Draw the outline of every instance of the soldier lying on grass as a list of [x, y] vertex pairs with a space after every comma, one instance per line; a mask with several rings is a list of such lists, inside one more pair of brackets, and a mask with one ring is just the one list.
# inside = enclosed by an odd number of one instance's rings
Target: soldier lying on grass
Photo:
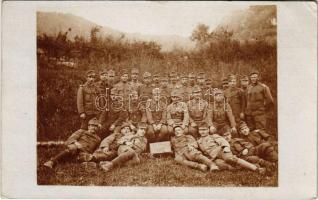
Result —
[[274, 147], [274, 145], [267, 141], [262, 139], [262, 135], [267, 138], [264, 132], [260, 131], [255, 131], [255, 130], [251, 132], [245, 122], [242, 121], [240, 124], [239, 133], [240, 133], [239, 138], [235, 138], [230, 140], [231, 148], [232, 152], [239, 157], [244, 159], [252, 163], [258, 164], [265, 167], [269, 170], [271, 170], [275, 168], [278, 158], [278, 154]]
[[[232, 154], [230, 147], [230, 145], [226, 139], [217, 134], [209, 135], [209, 131], [207, 127], [202, 126], [199, 130], [199, 133], [201, 137], [197, 140], [198, 145], [200, 149], [206, 155], [213, 161], [218, 158], [223, 160], [227, 163], [231, 165], [236, 165], [236, 164], [242, 167], [253, 171], [257, 171], [262, 174], [266, 172], [266, 168], [261, 168], [257, 166], [242, 159], [238, 158]], [[229, 134], [225, 134], [228, 139], [229, 141], [231, 137], [231, 136], [230, 132], [227, 133]]]
[[67, 148], [57, 155], [53, 157], [48, 161], [44, 163], [44, 167], [45, 166], [49, 168], [52, 168], [61, 160], [71, 156], [75, 156], [78, 155], [78, 160], [82, 161], [82, 155], [93, 152], [99, 144], [101, 140], [97, 133], [99, 125], [98, 119], [94, 118], [88, 122], [88, 130], [85, 130], [81, 129], [75, 132], [67, 139], [65, 143], [66, 147]]
[[171, 143], [175, 153], [175, 161], [180, 164], [183, 165], [196, 169], [198, 169], [202, 171], [207, 171], [207, 170], [209, 166], [210, 171], [218, 170], [219, 169], [213, 161], [212, 161], [202, 154], [202, 152], [198, 150], [198, 145], [196, 141], [192, 135], [185, 135], [184, 132], [183, 128], [180, 126], [175, 126], [174, 129], [175, 136], [171, 138]]
[[117, 142], [118, 146], [119, 145], [117, 154], [119, 155], [116, 158], [109, 162], [110, 161], [104, 161], [100, 162], [100, 166], [103, 171], [107, 172], [114, 168], [115, 167], [119, 166], [129, 161], [132, 161], [129, 163], [134, 164], [139, 164], [140, 160], [139, 155], [146, 149], [147, 143], [147, 139], [145, 138], [146, 126], [139, 126], [136, 133], [132, 131], [122, 131], [123, 135]]

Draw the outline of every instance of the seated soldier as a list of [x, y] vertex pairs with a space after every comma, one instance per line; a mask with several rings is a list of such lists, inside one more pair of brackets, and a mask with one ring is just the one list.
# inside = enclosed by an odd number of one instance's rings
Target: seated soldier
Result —
[[97, 133], [98, 128], [99, 124], [97, 119], [93, 117], [88, 123], [88, 130], [85, 130], [81, 129], [75, 132], [67, 139], [65, 143], [66, 147], [67, 148], [57, 155], [53, 157], [48, 161], [44, 163], [44, 167], [45, 166], [49, 168], [52, 168], [60, 161], [70, 156], [74, 156], [78, 155], [79, 162], [80, 161], [82, 161], [81, 156], [82, 158], [82, 154], [88, 153], [92, 153], [96, 148], [100, 142], [101, 140]]
[[171, 92], [172, 103], [167, 107], [167, 116], [168, 132], [171, 136], [174, 132], [173, 127], [177, 125], [181, 126], [184, 130], [185, 134], [189, 133], [188, 132], [189, 116], [187, 105], [187, 104], [181, 101], [182, 99], [182, 95], [179, 91], [175, 90]]
[[145, 126], [147, 122], [147, 119], [145, 109], [145, 105], [139, 103], [138, 92], [134, 90], [132, 91], [131, 91], [129, 96], [130, 100], [128, 101], [128, 105], [127, 107], [128, 111], [128, 115], [127, 122], [131, 124], [131, 128], [134, 130], [141, 124]]
[[178, 125], [174, 127], [175, 136], [171, 138], [171, 141], [172, 147], [175, 153], [175, 161], [180, 164], [183, 165], [203, 171], [207, 171], [207, 170], [209, 166], [210, 171], [218, 170], [218, 168], [215, 164], [215, 163], [202, 154], [202, 152], [198, 150], [198, 145], [195, 139], [190, 135], [186, 135], [184, 134], [184, 130], [180, 125], [179, 127]]
[[202, 99], [201, 88], [197, 86], [194, 86], [192, 93], [193, 99], [187, 102], [188, 109], [189, 111], [189, 118], [190, 124], [189, 129], [189, 133], [196, 138], [199, 136], [198, 133], [198, 127], [199, 127], [206, 124], [209, 120], [207, 120], [208, 104], [205, 100]]
[[155, 88], [152, 92], [152, 98], [147, 101], [146, 108], [146, 115], [148, 123], [149, 123], [147, 131], [147, 138], [149, 142], [151, 142], [169, 140], [169, 137], [166, 124], [166, 113], [167, 105], [164, 100], [163, 102], [161, 99], [161, 91], [159, 88]]
[[229, 131], [232, 133], [236, 134], [237, 132], [235, 120], [230, 106], [228, 103], [226, 103], [224, 98], [223, 91], [218, 89], [213, 90], [214, 97], [212, 103], [209, 104], [208, 114], [207, 121], [208, 119], [208, 124], [210, 128], [210, 133], [213, 134], [218, 134], [222, 136], [225, 133]]
[[139, 164], [140, 160], [139, 156], [146, 148], [147, 143], [147, 139], [145, 138], [146, 126], [144, 126], [140, 125], [138, 128], [136, 133], [135, 133], [131, 130], [127, 129], [123, 129], [122, 134], [123, 133], [122, 137], [117, 140], [118, 150], [117, 154], [119, 155], [111, 161], [106, 161], [100, 162], [100, 166], [103, 171], [107, 172], [116, 167], [128, 162], [128, 161], [132, 161], [134, 165], [135, 164]]
[[232, 153], [230, 147], [230, 145], [226, 139], [216, 134], [210, 135], [209, 134], [209, 130], [206, 128], [202, 127], [199, 131], [200, 137], [197, 141], [199, 147], [201, 151], [213, 161], [218, 158], [223, 160], [227, 163], [231, 165], [236, 165], [236, 164], [242, 167], [253, 171], [257, 171], [262, 174], [265, 173], [266, 169], [264, 168], [257, 167], [257, 166], [242, 159], [238, 158], [234, 155]]
[[[254, 163], [259, 163], [261, 166], [272, 167], [274, 166], [278, 159], [278, 154], [273, 143], [267, 141], [263, 139], [260, 130], [259, 132], [254, 130], [255, 131], [250, 132], [248, 127], [245, 122], [242, 121], [240, 124], [240, 138], [235, 138], [230, 141], [231, 145], [231, 149], [233, 149], [233, 153]], [[268, 139], [269, 135], [265, 135], [263, 131], [263, 135]]]

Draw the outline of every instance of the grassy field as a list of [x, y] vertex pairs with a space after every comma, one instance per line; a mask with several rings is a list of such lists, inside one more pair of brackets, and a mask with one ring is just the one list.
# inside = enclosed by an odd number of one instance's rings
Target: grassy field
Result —
[[227, 186], [231, 187], [236, 186], [245, 186], [252, 187], [265, 186], [274, 187], [278, 185], [278, 173], [276, 172], [271, 176], [262, 175], [246, 170], [208, 172], [202, 172], [179, 165], [173, 161], [172, 157], [150, 158], [146, 156], [141, 156], [142, 162], [140, 165], [130, 166], [125, 166], [106, 173], [99, 169], [87, 170], [79, 164], [73, 161], [62, 163], [52, 170], [46, 168], [42, 165], [46, 161], [53, 155], [57, 153], [59, 149], [51, 147], [50, 148], [38, 147], [38, 159], [37, 180], [39, 185], [82, 185], [91, 186], [95, 185], [100, 186], [180, 186]]

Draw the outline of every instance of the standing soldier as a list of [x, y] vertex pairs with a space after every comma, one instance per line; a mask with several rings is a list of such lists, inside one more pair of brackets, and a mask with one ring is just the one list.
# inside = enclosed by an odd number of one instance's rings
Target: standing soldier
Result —
[[203, 72], [199, 72], [197, 76], [196, 85], [200, 87], [201, 89], [202, 92], [205, 87], [205, 73]]
[[140, 88], [142, 84], [138, 79], [139, 79], [139, 70], [137, 68], [133, 68], [131, 71], [131, 81], [129, 83], [130, 87], [137, 91], [139, 91]]
[[100, 81], [96, 84], [99, 90], [98, 101], [98, 105], [97, 105], [99, 109], [103, 111], [106, 110], [106, 112], [109, 108], [110, 98], [110, 93], [111, 89], [108, 82], [108, 75], [107, 70], [102, 70], [100, 73]]
[[200, 87], [196, 86], [193, 89], [192, 93], [193, 99], [187, 102], [187, 104], [189, 112], [189, 122], [190, 120], [189, 132], [193, 137], [197, 138], [198, 136], [198, 128], [203, 125], [206, 125], [208, 120], [207, 121], [208, 114], [207, 116], [208, 109], [208, 105], [207, 101], [204, 100], [203, 101]]
[[169, 83], [168, 87], [170, 91], [175, 90], [177, 89], [178, 91], [181, 87], [181, 86], [178, 82], [178, 80], [177, 73], [173, 71], [170, 73], [170, 85]]
[[78, 112], [80, 116], [81, 122], [81, 129], [86, 129], [88, 124], [89, 120], [95, 117], [99, 118], [100, 116], [101, 111], [97, 109], [96, 102], [96, 101], [98, 97], [99, 91], [97, 87], [95, 82], [96, 76], [96, 74], [94, 70], [89, 70], [86, 74], [86, 83], [80, 86], [77, 93], [77, 106]]
[[152, 76], [150, 72], [144, 72], [143, 77], [143, 83], [144, 81], [143, 85], [140, 88], [139, 94], [140, 96], [140, 100], [142, 101], [146, 101], [151, 98], [152, 94], [153, 87], [152, 82]]
[[155, 71], [157, 72], [154, 72], [152, 78], [153, 76], [153, 88], [159, 88], [161, 86], [160, 81], [160, 76], [159, 72]]
[[171, 92], [172, 103], [167, 107], [167, 116], [168, 132], [169, 134], [173, 134], [173, 127], [177, 125], [182, 127], [183, 128], [185, 133], [188, 133], [189, 118], [188, 107], [187, 109], [187, 104], [181, 101], [182, 99], [182, 95], [179, 91], [175, 90]]
[[132, 90], [133, 90], [129, 83], [128, 85], [128, 80], [129, 76], [128, 75], [128, 71], [125, 69], [124, 68], [121, 72], [120, 82], [114, 85], [114, 87], [117, 93], [117, 95], [122, 96], [124, 100], [128, 100], [129, 95]]
[[259, 72], [257, 71], [251, 71], [250, 76], [251, 83], [249, 86], [247, 90], [247, 97], [246, 116], [246, 120], [251, 130], [257, 129], [266, 130], [267, 124], [267, 120], [266, 111], [272, 104], [273, 106], [274, 101], [270, 91], [269, 87], [264, 84], [259, 82]]
[[65, 158], [70, 156], [74, 156], [78, 155], [78, 160], [81, 161], [85, 161], [81, 159], [83, 157], [82, 154], [84, 155], [93, 153], [93, 152], [101, 141], [101, 139], [97, 133], [98, 128], [99, 124], [98, 119], [94, 118], [88, 121], [88, 130], [86, 130], [80, 129], [75, 132], [65, 141], [66, 149], [61, 152], [57, 155], [53, 157], [48, 161], [44, 163], [44, 167], [45, 166], [49, 168], [52, 168], [60, 161]]
[[226, 103], [224, 98], [223, 91], [218, 89], [215, 89], [213, 95], [214, 93], [214, 99], [213, 104], [209, 104], [208, 115], [207, 120], [208, 118], [208, 124], [210, 128], [210, 133], [213, 134], [217, 133], [218, 134], [222, 136], [226, 133], [229, 132], [233, 132], [231, 133], [236, 134], [237, 132], [235, 120], [232, 111], [231, 106], [227, 103]]
[[205, 85], [204, 90], [202, 90], [203, 99], [207, 101], [208, 101], [209, 96], [210, 92], [210, 91], [212, 88], [212, 79], [208, 78], [205, 80]]
[[184, 102], [188, 102], [190, 100], [190, 96], [192, 91], [192, 89], [188, 87], [189, 84], [188, 79], [188, 75], [186, 73], [182, 73], [181, 76], [181, 86], [180, 91], [182, 92], [183, 96], [183, 100]]
[[131, 127], [134, 131], [137, 128], [141, 125], [145, 125], [147, 121], [145, 110], [145, 106], [139, 103], [138, 99], [139, 100], [137, 91], [133, 90], [134, 91], [131, 91], [129, 100], [128, 105], [128, 122], [133, 126]]
[[171, 102], [171, 92], [169, 88], [168, 87], [169, 82], [168, 81], [168, 76], [167, 74], [163, 74], [161, 78], [161, 82], [160, 91], [161, 91], [160, 93], [161, 99], [165, 99], [165, 102], [168, 104], [172, 103]]
[[229, 84], [228, 82], [229, 87], [224, 91], [224, 95], [227, 101], [231, 107], [235, 120], [238, 125], [240, 121], [242, 120], [240, 119], [244, 119], [244, 110], [246, 102], [245, 96], [242, 89], [239, 88], [235, 85], [237, 84], [235, 76], [230, 76], [229, 79]]
[[147, 100], [146, 110], [146, 114], [148, 123], [147, 136], [149, 142], [160, 141], [166, 140], [169, 139], [167, 132], [168, 134], [168, 132], [166, 124], [166, 120], [167, 112], [166, 114], [167, 104], [164, 99], [161, 98], [161, 91], [159, 88], [155, 88], [152, 92], [152, 99]]
[[249, 84], [249, 80], [247, 75], [242, 75], [240, 79], [240, 84], [241, 88], [243, 91], [243, 92], [245, 99], [245, 106], [243, 110], [246, 111], [246, 107], [247, 95], [247, 91]]
[[113, 69], [109, 69], [108, 72], [108, 85], [112, 88], [115, 84], [116, 80], [115, 82], [115, 71]]
[[175, 153], [175, 161], [180, 164], [183, 165], [196, 169], [198, 169], [202, 171], [207, 171], [207, 170], [209, 166], [210, 171], [214, 171], [219, 169], [214, 162], [213, 162], [208, 158], [202, 154], [202, 152], [198, 150], [198, 144], [194, 138], [190, 135], [186, 135], [184, 134], [184, 130], [183, 128], [179, 126], [175, 126], [174, 129], [174, 134], [175, 136], [171, 139], [171, 143], [174, 151]]
[[227, 89], [228, 87], [228, 77], [227, 79], [226, 77], [222, 79], [222, 89], [223, 91]]

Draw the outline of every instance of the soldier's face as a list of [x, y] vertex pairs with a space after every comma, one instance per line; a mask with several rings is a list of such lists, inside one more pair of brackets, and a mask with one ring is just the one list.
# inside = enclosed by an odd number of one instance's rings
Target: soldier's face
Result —
[[144, 128], [140, 128], [137, 130], [137, 134], [141, 136], [144, 136], [146, 131]]
[[201, 78], [198, 78], [197, 81], [198, 84], [203, 85], [205, 83], [205, 79]]
[[241, 127], [240, 133], [243, 135], [247, 136], [248, 135], [250, 131], [248, 127], [246, 126], [242, 128]]
[[223, 89], [229, 88], [228, 87], [228, 83], [223, 83], [222, 85]]
[[173, 95], [172, 97], [171, 95], [172, 102], [177, 102], [181, 100], [179, 96], [177, 96]]
[[155, 101], [159, 101], [160, 99], [160, 93], [155, 93], [154, 95], [153, 93], [153, 98]]
[[90, 75], [88, 76], [87, 77], [87, 82], [91, 82], [90, 83], [95, 81], [95, 77], [97, 76], [93, 75]]
[[199, 129], [199, 134], [203, 137], [209, 135], [209, 130], [207, 129]]
[[108, 80], [113, 81], [115, 80], [115, 75], [113, 74], [109, 74], [108, 76]]
[[171, 77], [171, 81], [172, 83], [176, 83], [177, 82], [177, 78], [175, 77]]
[[137, 101], [138, 99], [138, 93], [136, 92], [134, 92], [130, 94], [130, 97], [132, 101]]
[[123, 82], [127, 82], [128, 80], [128, 74], [123, 74], [121, 77], [121, 81]]
[[214, 98], [216, 102], [221, 102], [225, 99], [224, 98], [223, 94], [216, 94]]
[[254, 84], [257, 83], [258, 79], [258, 74], [253, 74], [250, 76], [251, 82], [252, 83]]
[[144, 77], [144, 79], [143, 79], [145, 84], [147, 84], [151, 83], [151, 77]]
[[241, 80], [241, 86], [245, 87], [248, 86], [249, 82], [248, 80]]
[[121, 133], [123, 134], [127, 134], [130, 133], [130, 128], [129, 127], [125, 127], [121, 129]]
[[181, 79], [181, 83], [184, 85], [186, 85], [188, 82], [188, 78], [184, 77]]
[[139, 75], [138, 73], [132, 73], [131, 76], [132, 80], [137, 80]]
[[91, 132], [96, 132], [98, 130], [98, 126], [94, 124], [89, 124], [88, 127], [88, 131]]
[[230, 141], [231, 141], [231, 133], [230, 132], [226, 132], [226, 134], [225, 132], [223, 136], [225, 140]]
[[108, 76], [106, 75], [108, 74], [101, 74], [100, 76], [100, 80], [105, 81], [106, 81]]
[[159, 82], [159, 77], [157, 76], [153, 76], [153, 81], [157, 83]]
[[228, 84], [230, 88], [231, 87], [235, 87], [236, 85], [236, 80], [235, 79], [231, 79]]
[[201, 97], [201, 92], [193, 92], [192, 94], [193, 98], [198, 99], [202, 98]]
[[167, 87], [168, 85], [168, 80], [167, 79], [163, 79], [161, 82], [162, 87]]
[[183, 129], [180, 127], [176, 127], [174, 130], [175, 136], [179, 137], [179, 136], [183, 135]]
[[190, 83], [193, 84], [194, 84], [196, 79], [194, 78], [196, 77], [190, 77], [189, 80]]

